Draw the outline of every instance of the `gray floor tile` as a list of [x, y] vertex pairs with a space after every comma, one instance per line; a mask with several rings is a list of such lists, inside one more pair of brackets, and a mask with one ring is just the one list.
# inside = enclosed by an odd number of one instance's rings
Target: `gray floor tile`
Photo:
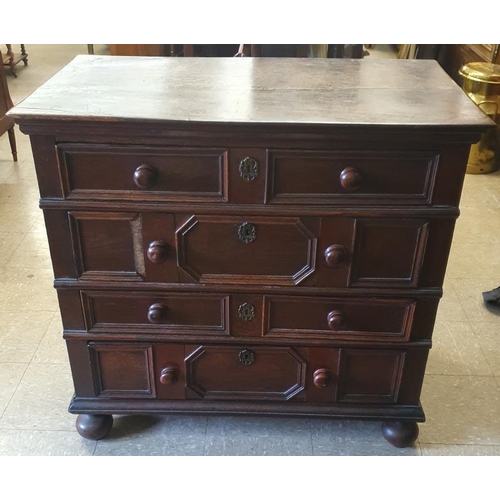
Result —
[[17, 363], [0, 363], [0, 417], [2, 416], [13, 396], [21, 380], [24, 373], [27, 368], [27, 364]]
[[[27, 204], [20, 205], [16, 204], [5, 204], [0, 204], [0, 233], [6, 233], [27, 234], [39, 216], [39, 209], [35, 203], [34, 207]], [[31, 265], [28, 261], [25, 265]]]
[[24, 235], [23, 239], [8, 259], [5, 265], [9, 267], [24, 267], [28, 266], [32, 263], [36, 263], [36, 267], [52, 267], [48, 243], [46, 234], [38, 231], [30, 231]]
[[421, 448], [423, 456], [500, 456], [500, 446], [465, 445], [451, 445], [429, 444], [421, 444]]
[[428, 420], [420, 426], [419, 443], [494, 445], [500, 445], [500, 388], [493, 377], [448, 376], [444, 375], [429, 375], [425, 378], [422, 396], [422, 404]]
[[428, 374], [441, 375], [439, 374], [452, 375], [471, 375], [490, 376], [494, 374], [491, 369], [478, 339], [468, 322], [437, 322], [433, 334], [433, 346], [430, 352], [426, 372]]
[[205, 436], [207, 432], [208, 421], [208, 417], [195, 415], [194, 416], [184, 415], [171, 415], [163, 417], [164, 427], [164, 431], [167, 438], [172, 438], [181, 437], [189, 439], [195, 439], [201, 436]]
[[316, 456], [420, 456], [421, 452], [418, 443], [409, 448], [396, 448], [390, 444], [380, 435], [379, 440], [375, 442], [368, 442], [353, 440], [340, 442], [336, 440], [323, 440], [313, 437], [313, 454]]
[[73, 430], [75, 425], [75, 416], [68, 413], [67, 409], [73, 394], [73, 388], [70, 369], [68, 365], [45, 364], [30, 364], [0, 420], [0, 429], [49, 430]]
[[494, 323], [498, 324], [500, 320], [500, 309], [488, 306], [484, 302], [482, 296], [482, 292], [490, 290], [500, 285], [497, 281], [497, 277], [492, 275], [490, 279], [452, 279], [451, 281], [468, 319], [471, 324], [477, 322]]
[[417, 444], [413, 447], [401, 449], [395, 448], [384, 439], [381, 433], [381, 422], [375, 421], [337, 420], [321, 419], [311, 419], [311, 425], [313, 449], [313, 454], [320, 456], [335, 456], [339, 455], [343, 456], [386, 455], [392, 456], [407, 455], [420, 455], [420, 450]]
[[56, 292], [53, 288], [53, 284], [54, 276], [51, 268], [38, 268], [34, 263], [33, 267], [21, 268], [5, 268], [0, 269], [0, 286], [2, 290], [2, 294], [0, 294], [0, 310], [17, 312], [21, 314], [25, 311], [45, 311], [54, 312], [58, 311], [58, 304]]
[[36, 312], [26, 311], [21, 314], [12, 311], [8, 312], [1, 311], [0, 314], [0, 322], [2, 326], [0, 333], [0, 362], [30, 363], [54, 315], [53, 312], [38, 311]]
[[467, 321], [467, 317], [463, 308], [459, 300], [456, 292], [452, 284], [452, 280], [446, 279], [443, 285], [443, 295], [439, 303], [439, 305], [436, 320], [437, 322], [444, 321], [449, 321], [460, 322]]
[[95, 455], [116, 456], [162, 456], [165, 442], [164, 427], [164, 422], [161, 417], [143, 416], [132, 416], [115, 416], [113, 427], [108, 436], [98, 442], [95, 451]]
[[25, 237], [25, 235], [21, 233], [0, 233], [0, 267], [4, 266], [9, 260], [22, 241]]
[[302, 436], [310, 436], [310, 425], [307, 418], [245, 416], [209, 416], [208, 421], [207, 436], [243, 436], [266, 437], [287, 438], [292, 435], [297, 437]]
[[333, 443], [345, 443], [353, 441], [371, 442], [376, 443], [383, 439], [381, 435], [381, 423], [376, 421], [337, 420], [329, 419], [310, 419], [312, 436], [314, 441], [319, 443], [323, 440]]
[[92, 455], [95, 449], [96, 443], [92, 441], [82, 439], [76, 431], [44, 431], [22, 430], [0, 430], [0, 455], [9, 456], [77, 456]]
[[187, 456], [191, 455], [200, 456], [204, 454], [205, 444], [206, 418], [188, 417], [182, 419], [178, 417], [127, 416], [125, 417], [115, 417], [115, 421], [109, 436], [99, 441], [96, 446], [95, 455], [117, 456], [163, 456], [172, 455]]
[[472, 323], [472, 327], [477, 336], [479, 344], [480, 344], [490, 367], [495, 376], [500, 376], [500, 320], [496, 323], [486, 323], [476, 322]]
[[271, 437], [248, 435], [208, 435], [206, 440], [205, 455], [216, 456], [308, 456], [312, 455], [312, 446], [310, 436], [303, 435], [284, 437]]
[[41, 363], [68, 364], [68, 355], [66, 347], [66, 343], [62, 335], [63, 329], [59, 312], [55, 314], [46, 331], [37, 348], [32, 360], [33, 363]]

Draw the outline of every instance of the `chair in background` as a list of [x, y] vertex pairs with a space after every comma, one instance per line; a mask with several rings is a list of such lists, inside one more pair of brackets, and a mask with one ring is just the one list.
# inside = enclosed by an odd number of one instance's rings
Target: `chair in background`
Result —
[[[3, 65], [0, 65], [0, 135], [2, 135], [6, 132], [8, 132], [13, 159], [17, 163], [17, 156], [16, 143], [14, 129], [14, 120], [6, 114], [9, 109], [13, 107], [13, 104], [9, 92], [5, 72]], [[0, 58], [2, 55], [0, 52]]]

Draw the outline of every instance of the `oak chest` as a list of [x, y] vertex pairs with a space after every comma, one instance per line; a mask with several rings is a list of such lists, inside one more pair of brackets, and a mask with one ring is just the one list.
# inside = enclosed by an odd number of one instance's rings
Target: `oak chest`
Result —
[[458, 207], [469, 147], [491, 123], [433, 61], [143, 58], [79, 56], [11, 112], [31, 140], [75, 390], [69, 411], [79, 414], [76, 428], [84, 438], [101, 439], [112, 426], [112, 414], [215, 413], [317, 416], [382, 420], [384, 436], [397, 447], [412, 444], [424, 415], [419, 398]]

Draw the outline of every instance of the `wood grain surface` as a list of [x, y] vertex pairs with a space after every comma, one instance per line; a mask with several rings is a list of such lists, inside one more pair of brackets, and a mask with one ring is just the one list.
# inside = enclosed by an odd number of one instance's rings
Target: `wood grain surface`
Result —
[[380, 60], [241, 58], [148, 58], [80, 55], [9, 113], [21, 122], [28, 119], [52, 119], [106, 121], [155, 121], [266, 124], [278, 123], [285, 124], [363, 125], [429, 127], [486, 127], [493, 124], [445, 73], [435, 61], [421, 60]]

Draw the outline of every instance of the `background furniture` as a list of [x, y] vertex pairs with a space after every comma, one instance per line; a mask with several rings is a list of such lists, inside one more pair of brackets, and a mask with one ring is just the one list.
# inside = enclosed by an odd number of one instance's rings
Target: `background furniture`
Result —
[[170, 46], [161, 44], [109, 44], [110, 55], [140, 56], [159, 56], [170, 55]]
[[3, 65], [5, 66], [9, 66], [13, 76], [17, 78], [17, 74], [15, 70], [15, 66], [22, 61], [26, 67], [28, 64], [28, 55], [26, 52], [24, 43], [20, 45], [20, 53], [15, 53], [12, 49], [12, 45], [6, 44], [7, 49], [6, 54], [2, 57]]
[[2, 135], [6, 132], [8, 132], [9, 140], [11, 148], [13, 159], [16, 163], [17, 159], [17, 154], [14, 127], [14, 119], [10, 116], [6, 116], [7, 111], [13, 107], [13, 104], [9, 92], [5, 72], [3, 65], [0, 65], [0, 135]]
[[84, 438], [100, 439], [111, 429], [113, 413], [212, 413], [316, 416], [381, 420], [383, 436], [396, 446], [408, 446], [415, 441], [424, 414], [419, 398], [459, 202], [469, 148], [492, 123], [445, 74], [435, 61], [367, 61], [248, 58], [125, 59], [118, 64], [111, 58], [80, 56], [12, 111], [24, 133], [30, 134], [75, 391], [69, 410], [78, 414], [77, 429]]
[[[130, 44], [126, 45], [122, 44], [120, 45], [110, 45], [110, 51], [111, 55], [123, 55], [162, 56], [166, 55], [175, 57], [179, 56], [188, 57], [233, 57], [238, 51], [238, 44], [196, 44], [144, 45]], [[245, 56], [260, 57], [309, 57], [311, 54], [311, 45], [305, 44], [246, 44], [244, 50]], [[363, 45], [328, 45], [327, 53], [327, 57], [332, 58], [359, 58], [363, 57]]]
[[461, 84], [461, 79], [459, 75], [459, 70], [464, 64], [472, 62], [492, 62], [500, 65], [500, 44], [452, 44], [450, 45], [442, 45], [436, 58], [445, 70], [457, 83]]

